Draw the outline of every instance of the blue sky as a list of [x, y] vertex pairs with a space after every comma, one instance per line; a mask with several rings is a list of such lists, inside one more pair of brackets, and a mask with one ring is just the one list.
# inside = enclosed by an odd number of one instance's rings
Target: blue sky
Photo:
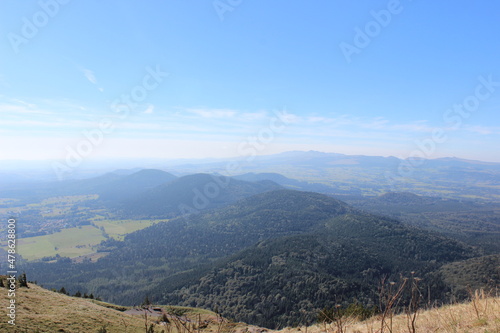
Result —
[[55, 160], [76, 167], [81, 161], [114, 158], [187, 158], [228, 157], [276, 153], [291, 150], [313, 150], [351, 154], [436, 158], [445, 156], [499, 162], [500, 126], [500, 4], [495, 1], [346, 1], [225, 0], [103, 1], [48, 0], [32, 1], [3, 0], [0, 4], [0, 160]]

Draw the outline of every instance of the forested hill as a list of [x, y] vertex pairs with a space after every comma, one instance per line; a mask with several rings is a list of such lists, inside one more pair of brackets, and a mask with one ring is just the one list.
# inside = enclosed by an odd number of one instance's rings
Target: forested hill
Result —
[[160, 170], [152, 169], [145, 169], [128, 175], [123, 176], [110, 183], [100, 187], [93, 191], [98, 194], [100, 199], [106, 201], [119, 201], [129, 199], [137, 194], [163, 184], [168, 183], [178, 178], [177, 177], [169, 173]]
[[186, 215], [224, 206], [244, 198], [264, 192], [280, 189], [281, 186], [272, 181], [266, 180], [251, 182], [244, 181], [222, 176], [205, 174], [195, 174], [184, 176], [150, 189], [144, 192], [138, 193], [117, 205], [124, 211], [127, 216], [133, 216], [147, 218], [169, 218], [181, 215]]
[[397, 219], [408, 225], [416, 226], [428, 230], [436, 231], [480, 248], [489, 254], [495, 254], [500, 252], [499, 236], [500, 232], [500, 203], [469, 200], [462, 200], [416, 195], [412, 193], [398, 193], [390, 192], [374, 197], [347, 198], [348, 202], [355, 207], [378, 215], [389, 216]]
[[263, 241], [242, 251], [226, 260], [220, 260], [211, 270], [206, 269], [170, 277], [160, 284], [161, 302], [219, 309], [223, 315], [236, 320], [273, 328], [313, 322], [317, 313], [324, 307], [332, 307], [336, 304], [348, 305], [357, 302], [369, 307], [378, 304], [380, 282], [384, 279], [400, 281], [405, 277], [417, 276], [423, 279], [423, 294], [438, 299], [444, 299], [449, 291], [438, 274], [433, 273], [444, 263], [472, 257], [474, 251], [460, 243], [432, 233], [406, 227], [394, 220], [352, 211], [323, 221], [322, 227], [308, 233]]
[[126, 199], [132, 194], [141, 193], [151, 188], [168, 182], [177, 178], [176, 176], [164, 171], [152, 169], [143, 169], [129, 174], [120, 172], [116, 173], [112, 172], [86, 179], [76, 179], [57, 181], [16, 183], [0, 187], [0, 197], [16, 198], [26, 202], [31, 202], [57, 196], [69, 196], [76, 195], [97, 194], [105, 201], [118, 201]]

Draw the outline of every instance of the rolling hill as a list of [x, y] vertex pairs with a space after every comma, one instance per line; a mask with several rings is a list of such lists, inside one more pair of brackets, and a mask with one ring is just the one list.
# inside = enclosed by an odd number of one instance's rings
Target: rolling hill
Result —
[[[399, 274], [410, 276], [412, 271], [424, 278], [424, 294], [442, 298], [448, 290], [440, 279], [431, 273], [443, 264], [472, 256], [474, 252], [465, 245], [430, 232], [409, 228], [394, 220], [363, 213], [350, 209], [338, 214], [331, 214], [325, 219], [316, 213], [316, 226], [302, 218], [297, 219], [310, 227], [296, 236], [284, 236], [263, 241], [213, 265], [209, 271], [205, 269], [167, 279], [159, 284], [163, 294], [161, 300], [169, 303], [210, 308], [218, 307], [223, 315], [232, 319], [272, 328], [308, 323], [314, 321], [316, 315], [322, 308], [338, 304], [347, 305], [356, 301], [370, 307], [377, 304], [379, 282], [385, 278], [400, 279]], [[262, 230], [266, 230], [265, 226], [251, 225]], [[324, 207], [317, 206], [317, 211], [325, 211]], [[300, 193], [293, 193], [298, 196], [304, 195]]]
[[106, 201], [121, 201], [129, 199], [135, 196], [139, 193], [143, 192], [160, 185], [167, 183], [176, 179], [177, 177], [169, 173], [163, 171], [152, 169], [144, 169], [132, 174], [123, 176], [105, 185], [89, 191], [99, 195], [99, 199]]
[[277, 173], [255, 173], [251, 172], [231, 177], [231, 178], [247, 181], [252, 181], [252, 182], [268, 180], [272, 181], [284, 187], [285, 188], [298, 190], [315, 192], [328, 194], [332, 194], [336, 192], [335, 188], [324, 184], [318, 183], [313, 183], [289, 178]]
[[216, 175], [202, 174], [195, 174], [181, 177], [172, 181], [155, 187], [143, 193], [135, 193], [135, 195], [121, 204], [121, 209], [128, 215], [152, 218], [167, 218], [182, 215], [186, 215], [223, 206], [253, 195], [264, 192], [279, 189], [279, 185], [271, 181], [265, 181], [249, 182]]
[[77, 195], [98, 194], [106, 200], [120, 201], [128, 197], [132, 193], [141, 192], [153, 187], [170, 181], [178, 177], [163, 171], [152, 169], [143, 169], [130, 174], [121, 172], [116, 173], [111, 172], [92, 178], [30, 183], [16, 183], [5, 187], [0, 190], [0, 197], [19, 198], [26, 202], [29, 202], [51, 197]]
[[397, 219], [408, 225], [439, 232], [448, 236], [461, 240], [479, 248], [487, 254], [494, 254], [500, 251], [500, 203], [469, 200], [461, 200], [417, 195], [412, 193], [389, 192], [375, 197], [354, 197], [347, 199], [350, 204], [358, 208], [375, 214], [387, 216]]

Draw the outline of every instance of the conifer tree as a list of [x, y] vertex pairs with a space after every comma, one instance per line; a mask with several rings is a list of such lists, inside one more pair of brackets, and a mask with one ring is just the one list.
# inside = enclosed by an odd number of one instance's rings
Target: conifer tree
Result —
[[146, 294], [146, 296], [142, 304], [142, 306], [147, 306], [151, 305], [151, 301], [150, 301], [148, 296]]
[[20, 287], [24, 287], [29, 288], [27, 281], [27, 278], [25, 273], [23, 272], [19, 278], [19, 283]]

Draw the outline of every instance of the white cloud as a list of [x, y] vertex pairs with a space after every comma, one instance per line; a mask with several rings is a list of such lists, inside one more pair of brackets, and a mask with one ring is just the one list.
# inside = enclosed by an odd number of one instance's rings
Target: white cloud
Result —
[[435, 126], [431, 126], [427, 125], [427, 121], [417, 121], [415, 122], [408, 123], [389, 125], [388, 128], [390, 129], [398, 131], [416, 132], [423, 133], [429, 133], [435, 130], [436, 128]]
[[82, 71], [84, 75], [87, 79], [89, 81], [93, 84], [97, 84], [97, 80], [94, 73], [91, 70], [87, 69], [82, 69]]
[[[82, 68], [81, 69], [81, 70], [88, 81], [97, 86], [98, 84], [97, 78], [96, 77], [93, 71], [88, 69]], [[101, 87], [97, 87], [97, 89], [101, 92], [103, 92], [105, 90]]]
[[328, 122], [332, 119], [329, 119], [325, 117], [316, 116], [312, 116], [307, 118], [307, 121], [311, 123], [321, 123]]
[[86, 107], [73, 101], [65, 99], [60, 100], [56, 99], [45, 99], [41, 101], [45, 106], [46, 107], [61, 109], [72, 109], [84, 111], [88, 111]]
[[496, 134], [500, 134], [500, 127], [490, 127], [484, 126], [477, 125], [473, 126], [465, 126], [464, 129], [469, 132], [471, 132], [477, 134], [485, 135]]
[[237, 112], [233, 110], [223, 109], [187, 109], [186, 111], [190, 113], [195, 114], [204, 118], [230, 118], [234, 117], [237, 113]]
[[361, 124], [361, 127], [371, 129], [382, 129], [386, 128], [386, 127], [389, 122], [388, 120], [381, 118], [376, 118], [364, 124]]
[[[28, 115], [50, 115], [54, 114], [53, 112], [44, 110], [36, 105], [37, 104], [30, 103], [17, 99], [4, 98], [5, 102], [0, 102], [0, 113], [7, 114], [11, 116]], [[3, 117], [5, 118], [5, 114]]]
[[256, 112], [249, 112], [241, 114], [241, 116], [240, 117], [246, 120], [251, 121], [260, 120], [264, 119], [268, 117], [268, 112], [264, 110]]
[[[121, 119], [107, 109], [86, 108], [70, 100], [44, 100], [28, 101], [0, 96], [0, 138], [16, 137], [25, 138], [6, 148], [0, 149], [0, 153], [4, 150], [4, 158], [25, 156], [41, 158], [44, 154], [42, 150], [47, 149], [47, 157], [64, 155], [66, 145], [74, 145], [84, 138], [83, 131], [96, 129], [101, 119], [106, 118], [111, 120], [116, 129], [112, 134], [106, 135], [103, 144], [96, 149], [95, 155], [114, 157], [124, 156], [155, 157], [156, 150], [176, 144], [175, 148], [165, 148], [169, 157], [197, 157], [201, 150], [208, 157], [238, 151], [232, 148], [249, 137], [257, 137], [261, 131], [269, 128], [270, 120], [277, 116], [273, 110], [241, 111], [231, 109], [201, 108], [183, 108], [165, 109], [158, 105], [142, 104], [142, 112], [127, 120]], [[422, 135], [427, 135], [444, 124], [424, 120], [403, 122], [395, 122], [382, 117], [364, 117], [344, 114], [292, 113], [285, 111], [276, 111], [286, 120], [287, 124], [282, 132], [276, 133], [274, 142], [266, 148], [266, 153], [298, 149], [357, 153], [364, 154], [368, 151], [379, 154], [389, 155], [391, 151], [403, 153], [414, 147], [413, 141]], [[455, 130], [471, 138], [481, 138], [485, 135], [499, 135], [500, 127], [465, 125]], [[446, 155], [447, 149], [442, 144], [442, 154]], [[56, 134], [67, 139], [61, 140], [54, 138]], [[229, 151], [225, 151], [225, 147], [230, 147]]]
[[147, 108], [143, 113], [146, 114], [152, 114], [154, 111], [154, 105], [150, 104], [149, 104]]
[[277, 113], [281, 113], [280, 118], [285, 119], [286, 122], [290, 124], [296, 124], [302, 122], [303, 120], [301, 117], [294, 114], [290, 113], [285, 109], [282, 110]]
[[36, 132], [44, 132], [49, 135], [52, 131], [52, 129], [59, 129], [67, 131], [76, 131], [97, 128], [98, 124], [94, 122], [81, 120], [55, 119], [50, 120], [46, 121], [40, 120], [10, 120], [0, 119], [0, 126], [6, 126], [6, 128], [10, 128], [14, 133], [19, 131], [21, 129], [25, 129], [29, 131]]
[[0, 104], [0, 113], [9, 113], [14, 115], [23, 114], [49, 114], [43, 111], [26, 108], [25, 106], [19, 105]]
[[12, 101], [16, 103], [21, 104], [29, 108], [35, 108], [36, 106], [35, 104], [23, 101], [24, 100], [16, 99], [12, 99]]

